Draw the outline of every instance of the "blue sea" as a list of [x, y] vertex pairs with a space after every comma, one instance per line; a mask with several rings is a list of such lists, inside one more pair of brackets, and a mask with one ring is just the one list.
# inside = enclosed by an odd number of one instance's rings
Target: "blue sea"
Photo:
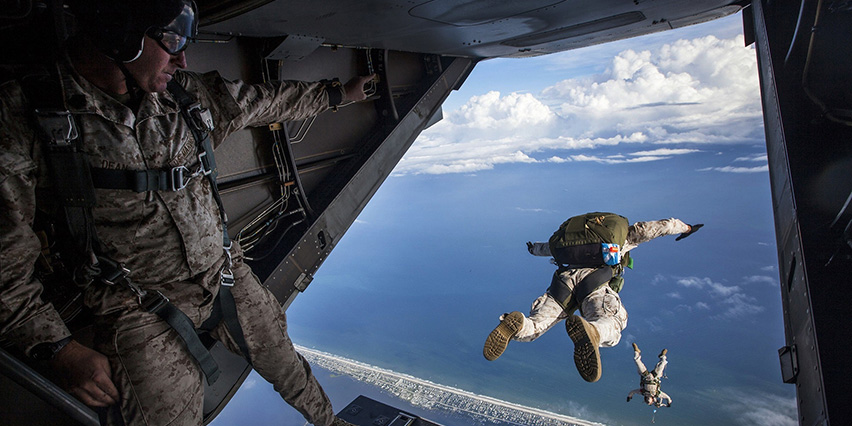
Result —
[[[298, 296], [288, 311], [289, 333], [294, 343], [449, 386], [527, 406], [612, 425], [737, 425], [796, 425], [795, 388], [782, 383], [777, 350], [784, 342], [774, 229], [767, 173], [724, 173], [706, 170], [708, 163], [726, 164], [746, 154], [760, 153], [763, 147], [714, 146], [675, 162], [605, 166], [591, 163], [506, 165], [474, 174], [390, 176], [334, 250], [304, 294]], [[707, 226], [687, 239], [659, 238], [634, 250], [635, 269], [627, 272], [622, 298], [630, 316], [620, 344], [602, 349], [603, 377], [598, 383], [585, 383], [573, 364], [573, 346], [561, 323], [533, 343], [512, 342], [504, 355], [492, 363], [482, 357], [482, 344], [502, 313], [516, 310], [527, 313], [533, 300], [545, 291], [555, 268], [547, 259], [528, 255], [525, 241], [544, 241], [569, 216], [590, 211], [615, 211], [634, 221], [673, 217]], [[637, 398], [628, 404], [624, 398], [640, 382], [632, 358], [631, 342], [639, 343], [646, 365], [652, 367], [660, 350], [667, 347], [669, 364], [662, 387], [673, 399], [673, 406], [654, 412]], [[360, 394], [383, 399], [382, 391], [316, 368], [315, 372], [339, 410]], [[241, 409], [240, 398], [252, 391], [245, 386], [220, 418]], [[273, 408], [273, 419], [290, 408], [280, 401]], [[269, 387], [262, 401], [279, 398]], [[253, 408], [253, 416], [264, 416], [261, 409]], [[267, 383], [249, 385], [262, 389]]]

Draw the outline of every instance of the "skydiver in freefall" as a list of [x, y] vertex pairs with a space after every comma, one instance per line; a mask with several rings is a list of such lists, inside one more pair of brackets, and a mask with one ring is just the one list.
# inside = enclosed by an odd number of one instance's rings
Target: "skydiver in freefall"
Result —
[[659, 407], [663, 406], [670, 407], [672, 402], [671, 397], [661, 390], [661, 379], [663, 376], [663, 372], [667, 364], [667, 349], [663, 349], [659, 355], [659, 360], [653, 371], [648, 371], [641, 359], [641, 352], [636, 343], [633, 343], [634, 353], [634, 358], [640, 378], [640, 388], [631, 390], [626, 399], [628, 403], [635, 394], [641, 393], [644, 398], [644, 402], [648, 405]]

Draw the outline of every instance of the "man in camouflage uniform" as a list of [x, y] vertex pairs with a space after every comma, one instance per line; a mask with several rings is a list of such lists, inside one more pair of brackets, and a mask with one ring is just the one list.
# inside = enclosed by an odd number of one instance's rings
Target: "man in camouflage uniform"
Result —
[[642, 394], [644, 402], [648, 405], [659, 407], [663, 406], [670, 407], [672, 402], [671, 397], [661, 390], [661, 380], [665, 368], [667, 364], [667, 349], [663, 349], [659, 355], [659, 360], [653, 371], [649, 372], [644, 364], [641, 360], [641, 352], [636, 343], [633, 343], [634, 353], [634, 359], [640, 378], [640, 388], [630, 391], [626, 399], [628, 403], [635, 394]]
[[[96, 280], [84, 290], [85, 303], [96, 315], [94, 349], [75, 342], [52, 304], [41, 301], [42, 285], [33, 273], [42, 246], [32, 228], [36, 210], [57, 211], [43, 143], [28, 119], [33, 109], [18, 81], [0, 85], [0, 201], [0, 336], [31, 357], [36, 347], [52, 349], [50, 364], [71, 394], [92, 407], [120, 406], [120, 410], [110, 410], [109, 424], [201, 425], [203, 395], [201, 371], [174, 329], [156, 315], [140, 309], [139, 298], [125, 286], [108, 286]], [[70, 43], [65, 58], [57, 63], [63, 101], [76, 120], [83, 149], [94, 168], [132, 170], [170, 169], [182, 166], [193, 172], [199, 169], [199, 149], [172, 95], [165, 88], [172, 78], [211, 112], [215, 128], [209, 134], [214, 147], [242, 128], [310, 117], [329, 109], [332, 96], [338, 103], [365, 100], [363, 86], [371, 77], [355, 77], [341, 88], [317, 83], [286, 81], [252, 85], [224, 80], [217, 72], [202, 74], [181, 71], [187, 66], [183, 51], [188, 35], [163, 24], [180, 20], [196, 25], [195, 6], [190, 0], [127, 1], [121, 2], [79, 2], [83, 5], [118, 5], [138, 20], [150, 19], [145, 25], [135, 22], [138, 51], [128, 62], [108, 55], [91, 32]], [[195, 175], [182, 190], [137, 192], [121, 189], [95, 189], [97, 202], [91, 211], [101, 250], [106, 256], [127, 265], [130, 281], [149, 292], [160, 291], [198, 327], [209, 317], [229, 259], [223, 248], [223, 224], [207, 178]], [[236, 242], [230, 252], [235, 285], [231, 289], [253, 368], [311, 423], [320, 426], [348, 424], [335, 416], [330, 402], [305, 361], [295, 350], [287, 334], [285, 311], [244, 262]], [[210, 334], [239, 355], [238, 344], [222, 322]]]
[[[547, 292], [534, 301], [528, 317], [517, 311], [500, 315], [500, 323], [488, 336], [483, 351], [485, 358], [492, 361], [498, 358], [505, 350], [510, 340], [529, 342], [538, 338], [561, 320], [566, 320], [566, 329], [575, 346], [574, 357], [577, 369], [586, 381], [595, 382], [601, 375], [599, 347], [613, 347], [620, 341], [622, 329], [626, 328], [628, 316], [617, 291], [605, 284], [597, 288], [581, 301], [568, 300], [568, 309], [553, 294], [570, 294], [581, 281], [595, 271], [595, 268], [580, 268], [574, 269], [561, 267], [555, 272], [551, 286]], [[689, 225], [677, 219], [671, 218], [657, 221], [639, 222], [629, 226], [628, 234], [622, 252], [629, 252], [640, 244], [661, 236], [680, 234], [679, 240], [697, 231], [703, 224]], [[552, 256], [548, 242], [527, 242], [529, 253], [538, 256]], [[582, 316], [573, 315], [574, 309], [579, 309]]]

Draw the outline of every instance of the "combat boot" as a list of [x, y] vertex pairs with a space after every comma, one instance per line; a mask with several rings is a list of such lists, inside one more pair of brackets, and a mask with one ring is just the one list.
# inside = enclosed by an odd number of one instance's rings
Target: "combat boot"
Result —
[[641, 351], [638, 347], [638, 346], [635, 342], [631, 344], [633, 345], [634, 352], [641, 353]]
[[667, 352], [667, 349], [664, 348], [661, 352], [658, 357], [661, 358], [665, 356], [666, 356]]
[[500, 323], [489, 335], [484, 345], [483, 354], [487, 360], [492, 361], [500, 357], [505, 350], [511, 338], [516, 335], [523, 325], [524, 320], [524, 316], [521, 312], [515, 311], [504, 315]]
[[600, 379], [602, 371], [599, 349], [600, 338], [599, 333], [595, 327], [584, 319], [576, 315], [573, 315], [566, 320], [566, 329], [575, 346], [574, 353], [575, 364], [582, 378], [588, 382], [595, 382]]

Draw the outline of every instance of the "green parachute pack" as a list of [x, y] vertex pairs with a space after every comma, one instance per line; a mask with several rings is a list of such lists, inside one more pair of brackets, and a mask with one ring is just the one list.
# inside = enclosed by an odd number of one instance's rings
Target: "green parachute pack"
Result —
[[593, 212], [568, 218], [552, 235], [549, 240], [551, 255], [561, 265], [573, 268], [596, 268], [607, 265], [633, 267], [628, 252], [623, 251], [624, 245], [626, 241], [629, 227], [628, 219], [615, 213], [601, 212]]
[[558, 270], [547, 292], [565, 309], [581, 308], [582, 301], [595, 290], [603, 285], [608, 285], [616, 292], [620, 292], [624, 283], [621, 273], [624, 267], [632, 268], [633, 263], [628, 251], [623, 251], [629, 229], [628, 219], [617, 214], [604, 212], [593, 212], [571, 217], [560, 226], [549, 239], [551, 255], [561, 267], [576, 268], [594, 268], [595, 271], [587, 275], [572, 289], [567, 287], [559, 278]]

